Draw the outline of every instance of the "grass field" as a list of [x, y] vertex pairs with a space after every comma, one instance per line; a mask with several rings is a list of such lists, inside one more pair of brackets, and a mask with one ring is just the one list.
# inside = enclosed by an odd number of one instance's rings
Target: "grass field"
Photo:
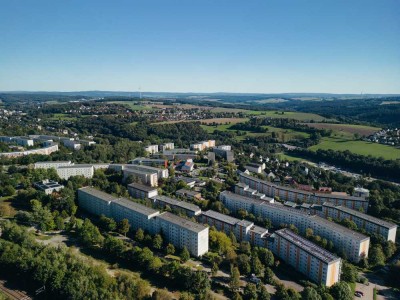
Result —
[[400, 149], [395, 148], [390, 146], [380, 144], [344, 138], [328, 137], [324, 137], [319, 144], [313, 146], [308, 149], [312, 150], [316, 150], [320, 149], [327, 150], [343, 151], [348, 150], [353, 153], [363, 155], [370, 155], [376, 157], [382, 157], [385, 159], [400, 159]]
[[321, 123], [307, 123], [307, 125], [314, 128], [323, 129], [330, 129], [337, 132], [342, 133], [347, 133], [351, 135], [353, 135], [357, 133], [361, 135], [362, 136], [368, 136], [380, 130], [381, 128], [369, 126], [362, 125], [344, 124]]
[[134, 104], [136, 102], [130, 101], [112, 101], [107, 103], [119, 104], [127, 106], [131, 109], [135, 111], [148, 110], [153, 110], [153, 108], [149, 106], [144, 105], [140, 105]]
[[253, 111], [249, 110], [246, 114], [263, 116], [271, 118], [284, 118], [293, 119], [304, 122], [312, 120], [316, 122], [320, 122], [328, 119], [325, 118], [319, 115], [310, 113], [295, 112], [267, 111]]
[[[222, 124], [220, 125], [202, 125], [203, 128], [210, 132], [213, 132], [218, 126], [222, 126], [219, 128], [226, 128], [224, 129], [218, 129], [221, 130], [228, 130], [228, 129], [231, 125], [244, 122], [248, 120], [248, 118], [211, 118], [213, 119], [192, 120], [187, 120], [167, 121], [154, 123], [152, 124], [158, 125], [167, 124], [171, 124], [185, 122], [199, 122], [207, 124], [213, 124], [211, 123]], [[213, 129], [206, 129], [205, 127], [215, 128]], [[225, 123], [229, 123], [230, 124], [225, 124]]]

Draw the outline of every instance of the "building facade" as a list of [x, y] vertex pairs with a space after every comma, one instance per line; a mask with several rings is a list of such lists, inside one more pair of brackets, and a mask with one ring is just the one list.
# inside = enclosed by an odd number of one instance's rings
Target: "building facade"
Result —
[[144, 199], [154, 197], [158, 195], [158, 191], [157, 188], [150, 187], [142, 184], [136, 183], [130, 183], [132, 184], [128, 184], [128, 189], [129, 195], [133, 198], [140, 199]]

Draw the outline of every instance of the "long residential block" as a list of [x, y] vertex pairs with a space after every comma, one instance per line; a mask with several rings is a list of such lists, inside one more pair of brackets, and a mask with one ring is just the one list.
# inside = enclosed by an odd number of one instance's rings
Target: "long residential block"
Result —
[[163, 208], [168, 206], [172, 209], [183, 212], [188, 216], [191, 217], [196, 216], [201, 214], [201, 210], [200, 207], [194, 204], [184, 201], [179, 200], [169, 197], [162, 195], [157, 195], [151, 198], [151, 199], [155, 205], [156, 205]]
[[220, 199], [227, 208], [232, 211], [237, 212], [239, 207], [243, 207], [243, 203], [248, 202], [248, 211], [252, 213], [256, 216], [260, 216], [269, 219], [275, 227], [287, 224], [292, 224], [296, 226], [301, 233], [305, 234], [307, 228], [312, 229], [314, 234], [333, 242], [336, 249], [340, 250], [345, 254], [347, 258], [354, 262], [358, 262], [363, 257], [367, 257], [370, 239], [366, 236], [362, 234], [349, 229], [334, 222], [325, 219], [316, 215], [311, 215], [301, 210], [289, 207], [279, 204], [273, 204], [242, 196], [226, 191], [220, 193]]
[[264, 194], [269, 197], [279, 197], [282, 201], [303, 202], [314, 204], [321, 204], [325, 202], [330, 202], [336, 205], [340, 205], [357, 210], [361, 208], [366, 212], [368, 208], [368, 199], [363, 197], [358, 197], [343, 195], [339, 195], [323, 193], [317, 193], [301, 190], [279, 185], [248, 175], [244, 173], [239, 173], [240, 182], [247, 184], [250, 188], [255, 189], [259, 192]]
[[298, 271], [304, 274], [315, 282], [329, 287], [339, 281], [341, 270], [341, 259], [333, 254], [287, 229], [282, 229], [274, 232], [271, 236], [268, 243], [270, 250], [276, 255], [292, 266]]
[[377, 218], [355, 210], [353, 210], [343, 206], [337, 206], [328, 202], [322, 203], [322, 211], [316, 211], [320, 216], [326, 218], [330, 217], [339, 220], [348, 219], [352, 221], [356, 224], [358, 228], [363, 229], [370, 234], [374, 234], [381, 235], [385, 240], [395, 242], [396, 240], [397, 225], [393, 223], [382, 220]]
[[171, 243], [178, 248], [182, 248], [186, 246], [190, 253], [195, 256], [200, 256], [204, 254], [208, 251], [208, 228], [202, 225], [169, 213], [160, 213], [159, 211], [137, 203], [125, 198], [118, 198], [106, 193], [97, 190], [91, 187], [85, 187], [78, 190], [78, 199], [80, 207], [89, 212], [96, 215], [104, 215], [119, 221], [123, 219], [128, 219], [132, 230], [142, 229], [151, 232], [152, 234], [163, 233], [166, 241]]

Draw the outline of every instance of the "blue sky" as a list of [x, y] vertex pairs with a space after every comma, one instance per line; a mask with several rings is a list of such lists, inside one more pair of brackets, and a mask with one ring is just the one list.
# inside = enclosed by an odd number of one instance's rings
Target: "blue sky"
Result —
[[269, 93], [292, 92], [373, 93], [400, 93], [400, 1], [396, 0], [257, 0], [237, 1], [233, 0], [119, 1], [83, 0], [60, 1], [0, 0], [0, 90], [45, 90], [49, 91], [104, 90], [117, 90], [132, 91], [140, 88], [145, 91], [198, 92], [261, 92]]

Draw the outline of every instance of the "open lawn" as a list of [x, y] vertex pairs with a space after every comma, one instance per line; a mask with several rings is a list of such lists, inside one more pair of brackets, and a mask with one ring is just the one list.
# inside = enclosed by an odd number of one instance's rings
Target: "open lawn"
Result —
[[381, 128], [369, 126], [362, 125], [344, 124], [321, 123], [320, 123], [307, 123], [307, 125], [314, 128], [323, 129], [330, 129], [337, 132], [342, 133], [340, 132], [347, 133], [353, 135], [357, 133], [362, 136], [368, 136], [380, 130]]
[[[218, 129], [221, 130], [228, 130], [228, 126], [229, 127], [234, 124], [241, 123], [242, 123], [248, 120], [247, 118], [214, 118], [210, 119], [192, 120], [186, 120], [168, 121], [153, 123], [154, 125], [171, 124], [185, 122], [200, 122], [203, 124], [211, 124], [215, 123], [218, 124], [222, 124], [220, 125], [202, 125], [202, 127], [206, 130], [210, 132], [214, 132], [213, 131], [218, 128], [215, 126], [222, 126], [219, 128], [226, 128], [224, 129]], [[206, 129], [205, 127], [215, 128], [213, 129]]]
[[365, 155], [371, 155], [375, 157], [382, 157], [385, 159], [400, 159], [400, 149], [389, 146], [376, 143], [354, 140], [347, 138], [324, 137], [319, 144], [313, 146], [308, 149], [312, 150], [316, 150], [320, 149], [327, 150], [345, 151], [348, 150], [356, 154]]
[[250, 115], [256, 115], [263, 116], [271, 118], [283, 118], [294, 119], [300, 121], [310, 121], [312, 120], [316, 122], [320, 122], [327, 119], [321, 116], [316, 114], [299, 112], [277, 111], [254, 111], [248, 110], [250, 111], [245, 112]]

